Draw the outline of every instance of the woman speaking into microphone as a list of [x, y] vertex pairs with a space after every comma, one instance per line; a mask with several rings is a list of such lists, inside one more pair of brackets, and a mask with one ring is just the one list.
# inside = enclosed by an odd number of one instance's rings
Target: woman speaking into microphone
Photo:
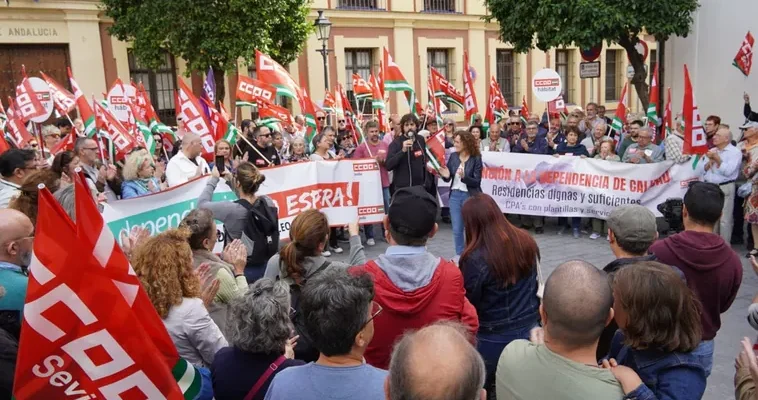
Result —
[[401, 119], [400, 124], [402, 135], [396, 135], [388, 148], [388, 154], [385, 164], [386, 169], [393, 172], [393, 184], [395, 189], [413, 186], [422, 186], [436, 198], [436, 187], [433, 176], [426, 169], [427, 158], [426, 153], [426, 143], [424, 137], [417, 134], [417, 130], [420, 125], [419, 121], [414, 114], [406, 114]]

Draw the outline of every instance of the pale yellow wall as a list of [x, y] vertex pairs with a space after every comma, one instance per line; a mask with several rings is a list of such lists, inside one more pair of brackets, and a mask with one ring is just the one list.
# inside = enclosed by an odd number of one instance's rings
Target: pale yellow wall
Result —
[[[418, 96], [422, 107], [425, 107], [428, 102], [428, 69], [425, 67], [428, 65], [427, 52], [428, 48], [441, 48], [450, 49], [448, 53], [448, 63], [450, 66], [448, 73], [449, 81], [458, 88], [461, 93], [465, 93], [463, 89], [463, 60], [464, 42], [463, 38], [447, 39], [443, 39], [419, 37], [417, 46], [420, 71], [420, 84]], [[450, 111], [456, 111], [455, 115], [451, 114], [448, 116], [462, 122], [465, 116], [465, 111], [456, 106], [451, 106]]]
[[[415, 88], [415, 77], [414, 70], [416, 63], [416, 58], [413, 54], [413, 21], [396, 20], [394, 30], [394, 50], [392, 55], [394, 61], [400, 68], [410, 85]], [[390, 111], [401, 115], [407, 113], [410, 109], [404, 95], [399, 92], [394, 92], [393, 104], [394, 108]], [[426, 50], [419, 47], [418, 52], [418, 57], [426, 57]], [[422, 100], [427, 96], [417, 93], [423, 106], [426, 103]], [[421, 66], [427, 66], [425, 60], [417, 64]], [[425, 79], [425, 67], [422, 70], [422, 80]]]
[[[315, 103], [319, 104], [324, 97], [325, 90], [325, 86], [323, 68], [323, 59], [320, 53], [317, 53], [316, 50], [321, 48], [321, 42], [317, 39], [315, 35], [311, 35], [307, 40], [307, 44], [304, 51], [310, 52], [307, 60], [309, 89], [308, 93], [310, 97]], [[294, 78], [299, 81], [299, 77]]]
[[[529, 54], [514, 53], [514, 102], [507, 105], [512, 108], [521, 106], [522, 95], [526, 93], [526, 89], [525, 82], [528, 71], [526, 61]], [[486, 85], [489, 85], [489, 81], [491, 76], [496, 76], [497, 72], [497, 62], [496, 53], [498, 49], [505, 49], [512, 50], [514, 46], [502, 42], [493, 38], [487, 40], [489, 56], [488, 60], [490, 75], [486, 79]], [[480, 106], [480, 110], [484, 113], [487, 109]], [[487, 99], [485, 96], [484, 100], [486, 103]]]
[[[476, 80], [474, 83], [474, 89], [476, 96], [479, 113], [484, 117], [487, 105], [487, 90], [489, 86], [489, 78], [486, 74], [486, 53], [485, 28], [484, 22], [477, 21], [469, 23], [468, 38], [468, 50], [469, 64], [476, 72]], [[463, 65], [461, 64], [459, 76], [463, 74]], [[463, 87], [462, 76], [459, 86]], [[462, 53], [457, 59], [463, 60]], [[465, 118], [465, 110], [463, 114]], [[470, 9], [473, 6], [469, 5]]]
[[414, 12], [414, 0], [393, 0], [391, 6], [391, 11], [400, 12]]

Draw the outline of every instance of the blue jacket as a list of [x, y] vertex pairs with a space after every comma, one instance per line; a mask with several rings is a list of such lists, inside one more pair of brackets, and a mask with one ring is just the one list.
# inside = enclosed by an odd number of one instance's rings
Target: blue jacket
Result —
[[519, 153], [542, 154], [548, 154], [547, 138], [544, 136], [537, 135], [534, 141], [530, 142], [526, 138], [529, 149], [530, 150], [526, 151], [521, 147], [520, 138], [515, 144], [511, 146], [511, 152]]
[[589, 153], [584, 145], [578, 143], [573, 146], [569, 146], [567, 142], [563, 142], [558, 145], [554, 153], [560, 155], [570, 154], [574, 156], [579, 156], [583, 155], [589, 158]]
[[[470, 156], [464, 166], [464, 174], [462, 178], [460, 178], [461, 182], [465, 184], [470, 195], [474, 195], [482, 192], [481, 186], [482, 168], [483, 168], [481, 156]], [[456, 151], [450, 154], [447, 163], [447, 168], [450, 172], [450, 178], [442, 178], [444, 181], [449, 182], [454, 179], [459, 179], [456, 173], [461, 163], [459, 154]]]
[[[121, 198], [125, 199], [142, 196], [152, 193], [147, 189], [148, 188], [139, 182], [135, 180], [130, 180], [122, 182], [121, 190]], [[157, 189], [161, 183], [155, 178], [150, 178]]]
[[495, 278], [486, 262], [483, 249], [477, 249], [470, 256], [460, 260], [460, 265], [463, 276], [466, 296], [472, 305], [476, 308], [480, 324], [479, 333], [501, 333], [509, 331], [528, 329], [537, 325], [539, 321], [539, 299], [536, 294], [538, 286], [536, 267], [530, 275], [516, 282], [503, 287]]
[[668, 352], [653, 349], [637, 350], [623, 344], [624, 336], [621, 330], [618, 330], [612, 342], [609, 358], [615, 358], [619, 365], [624, 365], [634, 370], [639, 376], [644, 384], [628, 394], [625, 398], [641, 400], [683, 400], [702, 399], [706, 386], [706, 373], [698, 358], [690, 353]]

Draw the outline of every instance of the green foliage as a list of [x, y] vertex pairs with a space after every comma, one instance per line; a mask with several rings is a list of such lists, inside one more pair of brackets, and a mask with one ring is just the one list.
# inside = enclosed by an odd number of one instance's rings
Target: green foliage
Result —
[[642, 59], [632, 52], [641, 32], [655, 36], [656, 40], [664, 41], [673, 35], [686, 37], [693, 22], [692, 14], [699, 6], [698, 0], [542, 0], [484, 0], [491, 14], [484, 19], [488, 21], [496, 20], [500, 25], [501, 40], [512, 44], [517, 52], [525, 52], [534, 47], [544, 51], [556, 47], [575, 45], [581, 48], [591, 48], [604, 40], [610, 43], [617, 43], [627, 50], [636, 72], [633, 82], [644, 105], [647, 106], [647, 86], [645, 79], [647, 75], [642, 67]]
[[105, 14], [115, 21], [109, 32], [120, 40], [132, 42], [134, 54], [140, 62], [155, 69], [164, 61], [164, 51], [188, 61], [188, 73], [193, 70], [204, 71], [211, 67], [217, 70], [232, 71], [237, 68], [237, 60], [241, 57], [253, 65], [256, 49], [268, 54], [281, 64], [285, 65], [295, 60], [300, 53], [313, 27], [308, 18], [310, 2], [302, 0], [212, 0], [208, 1], [188, 0], [102, 0]]

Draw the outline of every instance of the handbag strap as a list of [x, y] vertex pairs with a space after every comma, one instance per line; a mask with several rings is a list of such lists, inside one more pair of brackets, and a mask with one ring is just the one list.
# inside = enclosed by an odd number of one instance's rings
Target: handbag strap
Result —
[[252, 400], [256, 394], [260, 391], [261, 387], [267, 382], [269, 378], [279, 367], [286, 359], [282, 354], [268, 367], [264, 373], [258, 380], [252, 388], [247, 394], [243, 400]]

